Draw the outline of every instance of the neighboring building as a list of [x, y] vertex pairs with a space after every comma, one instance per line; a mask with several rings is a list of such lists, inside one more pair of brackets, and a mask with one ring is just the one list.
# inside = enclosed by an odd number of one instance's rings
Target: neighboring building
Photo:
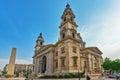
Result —
[[33, 71], [33, 64], [28, 64], [27, 67], [27, 69], [29, 69]]
[[[33, 64], [15, 64], [15, 69], [14, 70], [19, 72], [23, 72], [21, 71], [29, 69], [33, 70]], [[5, 65], [4, 70], [6, 70], [7, 72], [8, 68], [8, 64], [6, 64], [6, 67]]]
[[2, 74], [2, 70], [0, 68], [0, 77]]
[[26, 66], [28, 65], [24, 64], [15, 64], [15, 71], [22, 72], [23, 70], [27, 70], [27, 67]]
[[[60, 31], [60, 36], [58, 42], [55, 43], [57, 44], [51, 44], [45, 45], [44, 43], [44, 39], [41, 32], [36, 41], [35, 52], [33, 56], [33, 69], [34, 73], [46, 74], [50, 74], [73, 73], [78, 73], [78, 71], [83, 72], [81, 71], [85, 71], [91, 74], [94, 73], [98, 73], [102, 72], [102, 69], [101, 64], [103, 63], [102, 52], [96, 47], [87, 47], [86, 48], [85, 43], [80, 35], [80, 33], [77, 33], [77, 28], [78, 26], [74, 20], [75, 18], [75, 16], [72, 10], [71, 9], [69, 4], [67, 4], [62, 16], [61, 17], [62, 21], [59, 27]], [[91, 39], [93, 39], [92, 37]]]

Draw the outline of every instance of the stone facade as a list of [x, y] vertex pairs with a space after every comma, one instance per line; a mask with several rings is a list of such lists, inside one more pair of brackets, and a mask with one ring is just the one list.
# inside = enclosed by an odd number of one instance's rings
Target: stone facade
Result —
[[[15, 64], [14, 72], [15, 71], [22, 72], [24, 70], [28, 70], [29, 69], [33, 71], [33, 64]], [[4, 68], [5, 71], [8, 71], [8, 64], [6, 64]]]
[[60, 29], [60, 35], [59, 40], [55, 43], [57, 44], [52, 44], [44, 45], [44, 39], [41, 32], [36, 41], [35, 52], [33, 56], [33, 69], [34, 73], [45, 74], [49, 75], [53, 74], [70, 73], [77, 73], [78, 71], [81, 72], [85, 71], [91, 74], [94, 73], [98, 73], [102, 72], [102, 68], [101, 65], [103, 63], [102, 52], [96, 47], [87, 47], [85, 46], [85, 42], [83, 41], [81, 35], [80, 37], [80, 33], [77, 33], [77, 27], [78, 27], [75, 21], [74, 22], [75, 16], [72, 10], [71, 9], [69, 4], [67, 4], [65, 9], [61, 18], [62, 20], [62, 21], [59, 27]]

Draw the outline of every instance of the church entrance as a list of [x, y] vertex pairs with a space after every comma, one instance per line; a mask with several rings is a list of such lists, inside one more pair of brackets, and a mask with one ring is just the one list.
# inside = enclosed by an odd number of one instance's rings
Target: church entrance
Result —
[[41, 73], [45, 73], [46, 69], [46, 56], [43, 56], [42, 61]]

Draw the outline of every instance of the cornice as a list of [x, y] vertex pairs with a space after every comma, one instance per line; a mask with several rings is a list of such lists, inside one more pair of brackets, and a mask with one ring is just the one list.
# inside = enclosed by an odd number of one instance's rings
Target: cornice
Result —
[[70, 23], [74, 25], [76, 26], [74, 27], [78, 27], [78, 25], [76, 23], [69, 20], [65, 22], [62, 22], [59, 27], [60, 28], [65, 24], [69, 22]]
[[[48, 46], [42, 49], [41, 49], [36, 53], [35, 54], [33, 57], [33, 58], [39, 54], [40, 53], [46, 50], [51, 47], [54, 47], [54, 45], [52, 44]], [[41, 48], [42, 48], [42, 47], [41, 46]]]
[[58, 41], [55, 45], [55, 47], [60, 43], [61, 43], [69, 39], [74, 41], [78, 43], [80, 43], [80, 41], [76, 39], [74, 39], [70, 36], [69, 36], [64, 39]]

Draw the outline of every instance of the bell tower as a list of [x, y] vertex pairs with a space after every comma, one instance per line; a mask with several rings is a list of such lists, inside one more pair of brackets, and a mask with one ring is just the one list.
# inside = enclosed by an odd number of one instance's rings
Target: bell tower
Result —
[[75, 16], [72, 10], [73, 9], [71, 9], [69, 4], [67, 4], [65, 9], [61, 17], [62, 21], [59, 27], [60, 29], [60, 36], [59, 41], [69, 38], [70, 38], [80, 43], [80, 47], [83, 48], [85, 48], [85, 42], [83, 41], [81, 36], [80, 33], [77, 33], [77, 29], [78, 25], [76, 23], [74, 19], [75, 19]]
[[67, 4], [65, 9], [61, 17], [62, 21], [60, 27], [59, 25], [60, 31], [60, 40], [62, 40], [68, 37], [72, 37], [71, 38], [77, 39], [77, 25], [74, 20], [75, 18], [75, 16], [72, 10], [71, 9], [69, 4]]
[[42, 34], [41, 32], [36, 41], [36, 43], [35, 50], [39, 50], [44, 44], [44, 37], [43, 39]]

